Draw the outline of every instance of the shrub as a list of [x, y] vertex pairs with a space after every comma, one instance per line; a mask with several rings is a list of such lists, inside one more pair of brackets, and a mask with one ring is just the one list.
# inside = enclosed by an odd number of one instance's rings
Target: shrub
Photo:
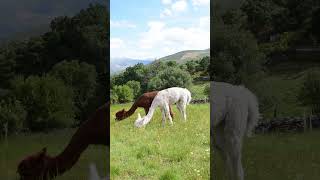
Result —
[[85, 114], [89, 101], [94, 95], [96, 91], [97, 81], [96, 83], [97, 75], [95, 67], [84, 62], [79, 63], [76, 59], [71, 61], [63, 61], [55, 65], [50, 72], [50, 74], [57, 78], [62, 80], [66, 85], [72, 88], [73, 92], [73, 99], [76, 109], [77, 120], [84, 120]]
[[27, 112], [25, 110], [20, 101], [12, 99], [10, 99], [6, 101], [2, 100], [0, 103], [0, 131], [2, 135], [4, 132], [5, 123], [7, 126], [8, 133], [17, 132], [18, 132], [23, 129], [24, 124], [26, 117]]
[[318, 114], [320, 113], [320, 72], [318, 71], [309, 71], [304, 80], [303, 84], [301, 88], [298, 96], [298, 100], [304, 105], [310, 107], [313, 113]]
[[171, 87], [189, 87], [192, 83], [191, 75], [189, 73], [177, 68], [169, 67], [171, 68], [168, 68], [159, 72], [159, 74], [152, 78], [148, 84], [148, 89], [151, 90], [160, 90], [165, 89]]
[[136, 81], [131, 80], [133, 81], [129, 81], [125, 84], [128, 86], [133, 90], [133, 94], [134, 98], [138, 98], [136, 97], [140, 96], [141, 92], [141, 89], [140, 82]]
[[12, 82], [13, 95], [22, 103], [25, 108], [27, 112], [26, 125], [30, 130], [35, 131], [47, 130], [48, 129], [65, 127], [70, 126], [73, 122], [74, 114], [74, 110], [72, 98], [73, 97], [71, 88], [67, 87], [62, 81], [48, 75], [40, 77], [36, 76], [31, 76], [25, 79], [23, 77], [19, 77], [15, 78]]
[[114, 86], [113, 91], [112, 89], [112, 94], [116, 94], [114, 95], [113, 96], [118, 98], [116, 102], [123, 103], [129, 102], [133, 100], [133, 91], [130, 87], [126, 85], [121, 85], [123, 86]]

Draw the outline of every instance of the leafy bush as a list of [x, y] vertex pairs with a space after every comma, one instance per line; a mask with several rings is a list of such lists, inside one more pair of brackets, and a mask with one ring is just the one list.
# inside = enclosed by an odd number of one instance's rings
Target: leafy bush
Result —
[[118, 103], [118, 95], [114, 92], [113, 88], [110, 93], [110, 99], [111, 103]]
[[112, 90], [113, 98], [117, 97], [117, 102], [122, 103], [124, 103], [129, 102], [133, 100], [133, 91], [130, 87], [126, 85], [121, 85], [123, 86], [114, 86]]
[[97, 75], [95, 67], [84, 62], [79, 63], [76, 59], [71, 61], [63, 61], [55, 65], [50, 72], [50, 74], [59, 79], [63, 80], [63, 82], [73, 90], [73, 99], [76, 110], [77, 119], [82, 120], [86, 117], [84, 114], [87, 106], [88, 106], [89, 101], [94, 95], [96, 91], [97, 81], [96, 83]]
[[22, 103], [25, 108], [27, 112], [26, 122], [26, 126], [31, 130], [35, 131], [49, 129], [54, 128], [58, 128], [70, 126], [73, 122], [74, 114], [73, 100], [72, 90], [68, 87], [60, 80], [53, 77], [49, 75], [45, 75], [41, 77], [35, 76], [31, 76], [25, 79], [20, 76], [16, 78], [12, 81], [13, 96], [15, 96]]
[[207, 84], [204, 89], [204, 94], [208, 96], [209, 98], [210, 94], [210, 84]]
[[306, 76], [304, 80], [302, 88], [301, 88], [298, 96], [298, 100], [304, 105], [310, 107], [313, 113], [318, 114], [320, 113], [320, 72], [318, 71], [310, 71]]
[[182, 69], [176, 68], [171, 67], [169, 68], [165, 68], [167, 69], [161, 71], [153, 78], [152, 78], [148, 84], [148, 89], [151, 90], [160, 90], [165, 89], [171, 87], [188, 87], [192, 84], [192, 80], [191, 75], [187, 72], [180, 70]]
[[215, 35], [213, 41], [214, 45], [213, 52], [214, 54], [212, 58], [213, 60], [210, 66], [210, 75], [212, 80], [217, 80], [231, 83], [236, 84], [246, 84], [248, 80], [247, 78], [253, 75], [261, 73], [263, 64], [265, 60], [265, 55], [261, 51], [258, 46], [257, 41], [253, 35], [253, 34], [248, 31], [231, 26], [220, 24], [218, 24], [212, 28]]
[[138, 98], [136, 97], [140, 96], [141, 92], [141, 89], [140, 82], [136, 81], [129, 81], [125, 84], [128, 86], [133, 90], [133, 94], [134, 98]]
[[19, 100], [10, 99], [6, 101], [2, 100], [0, 103], [0, 130], [1, 134], [3, 134], [5, 126], [6, 123], [7, 125], [7, 127], [8, 133], [17, 132], [19, 132], [23, 128], [27, 113]]

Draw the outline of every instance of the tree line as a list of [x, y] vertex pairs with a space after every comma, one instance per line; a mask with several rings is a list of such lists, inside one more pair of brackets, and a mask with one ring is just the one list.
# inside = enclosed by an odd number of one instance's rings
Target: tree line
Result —
[[[237, 84], [243, 84], [251, 89], [257, 94], [260, 103], [262, 113], [274, 108], [277, 104], [277, 100], [270, 90], [271, 82], [261, 82], [261, 80], [268, 75], [268, 64], [278, 55], [286, 55], [290, 49], [303, 46], [312, 47], [319, 47], [320, 37], [319, 30], [320, 1], [314, 0], [307, 0], [303, 1], [293, 0], [268, 0], [264, 1], [250, 0], [245, 0], [238, 8], [224, 9], [217, 3], [212, 3], [213, 14], [211, 26], [212, 32], [211, 46], [212, 54], [212, 60], [210, 64], [210, 79], [217, 81], [222, 81]], [[319, 92], [320, 87], [319, 70], [315, 69], [308, 73], [305, 77], [296, 99], [303, 105], [310, 108], [315, 113], [320, 113]]]
[[88, 8], [82, 10], [72, 17], [62, 16], [54, 18], [51, 22], [49, 31], [41, 35], [23, 40], [18, 40], [12, 41], [0, 47], [0, 129], [3, 133], [5, 125], [11, 134], [13, 132], [30, 131], [46, 131], [52, 129], [76, 126], [84, 120], [95, 109], [102, 104], [106, 102], [108, 95], [107, 91], [109, 76], [109, 71], [106, 64], [109, 46], [108, 40], [109, 36], [109, 14], [106, 7], [100, 4], [90, 4]]
[[178, 64], [176, 61], [161, 61], [157, 60], [148, 65], [144, 65], [141, 63], [135, 65], [131, 67], [127, 67], [124, 71], [111, 77], [111, 101], [114, 103], [120, 103], [131, 102], [145, 92], [149, 91], [160, 90], [176, 86], [189, 88], [192, 84], [194, 79], [198, 77], [208, 76], [210, 60], [209, 56], [205, 56], [205, 57], [198, 59], [188, 61], [182, 64]]

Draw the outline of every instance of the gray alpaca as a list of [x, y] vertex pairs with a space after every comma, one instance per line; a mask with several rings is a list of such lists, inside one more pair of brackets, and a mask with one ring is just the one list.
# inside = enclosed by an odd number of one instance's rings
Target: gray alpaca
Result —
[[250, 136], [259, 119], [259, 109], [257, 99], [253, 93], [243, 86], [236, 86], [226, 83], [213, 81], [211, 84], [211, 90], [210, 94], [211, 102], [211, 136], [213, 136], [213, 143], [214, 147], [222, 157], [230, 180], [244, 180], [244, 173], [241, 160], [241, 152], [243, 139], [244, 135]]

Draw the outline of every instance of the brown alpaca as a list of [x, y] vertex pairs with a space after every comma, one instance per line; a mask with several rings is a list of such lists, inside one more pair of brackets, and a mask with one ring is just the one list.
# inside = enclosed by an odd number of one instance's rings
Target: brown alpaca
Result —
[[65, 149], [58, 155], [54, 157], [51, 157], [46, 154], [46, 148], [44, 148], [39, 152], [25, 158], [19, 163], [17, 172], [19, 173], [21, 180], [45, 180], [52, 179], [57, 176], [62, 174], [72, 168], [78, 160], [81, 155], [86, 149], [90, 144], [99, 145], [103, 145], [110, 146], [109, 133], [109, 117], [107, 114], [109, 111], [110, 104], [108, 103], [104, 105], [97, 109], [93, 116], [81, 125], [72, 137], [69, 143]]
[[[120, 121], [121, 120], [125, 119], [132, 115], [138, 107], [140, 107], [144, 108], [146, 114], [147, 114], [154, 98], [157, 95], [158, 91], [153, 91], [151, 92], [147, 92], [140, 96], [134, 103], [129, 110], [130, 111], [125, 111], [123, 108], [122, 110], [117, 112], [116, 115], [116, 120]], [[171, 109], [171, 106], [169, 106], [170, 114], [173, 119], [173, 115], [174, 115]]]

